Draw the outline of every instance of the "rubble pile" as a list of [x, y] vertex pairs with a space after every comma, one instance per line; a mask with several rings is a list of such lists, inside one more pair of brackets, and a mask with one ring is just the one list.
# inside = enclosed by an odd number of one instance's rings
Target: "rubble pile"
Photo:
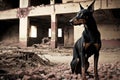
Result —
[[24, 77], [24, 72], [26, 75], [26, 70], [29, 69], [30, 69], [42, 66], [51, 66], [54, 64], [52, 63], [48, 60], [48, 59], [44, 57], [34, 53], [35, 52], [27, 52], [19, 50], [18, 49], [18, 48], [9, 47], [11, 48], [6, 47], [8, 48], [3, 48], [5, 49], [1, 48], [0, 51], [0, 80], [16, 80], [17, 78], [21, 78], [22, 74]]
[[32, 67], [40, 65], [50, 65], [49, 59], [48, 61], [47, 59], [45, 60], [43, 59], [36, 54], [31, 52], [27, 52], [23, 53], [16, 53], [10, 54], [4, 53], [6, 54], [0, 54], [0, 65], [1, 63], [0, 67], [5, 67], [3, 68], [7, 67], [11, 67], [11, 68], [16, 66], [20, 68], [25, 67], [31, 66]]
[[[78, 75], [72, 74], [69, 66], [65, 64], [58, 64], [60, 65], [50, 66], [44, 66], [31, 68], [21, 69], [18, 70], [13, 72], [9, 72], [4, 70], [5, 71], [1, 71], [4, 73], [0, 73], [0, 80], [81, 80], [81, 76], [79, 73]], [[98, 68], [99, 76], [100, 80], [119, 80], [120, 78], [120, 62], [117, 62], [113, 64], [103, 64], [105, 65], [101, 64], [99, 66], [99, 70]], [[88, 73], [90, 74], [86, 76], [88, 80], [94, 80], [94, 74], [93, 67], [90, 67], [89, 70], [90, 73]]]

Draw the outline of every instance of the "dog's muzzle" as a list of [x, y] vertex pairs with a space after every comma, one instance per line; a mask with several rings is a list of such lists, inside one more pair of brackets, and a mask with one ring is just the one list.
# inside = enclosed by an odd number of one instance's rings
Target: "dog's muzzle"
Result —
[[86, 20], [84, 19], [74, 19], [69, 21], [71, 25], [76, 25], [85, 24], [86, 22]]

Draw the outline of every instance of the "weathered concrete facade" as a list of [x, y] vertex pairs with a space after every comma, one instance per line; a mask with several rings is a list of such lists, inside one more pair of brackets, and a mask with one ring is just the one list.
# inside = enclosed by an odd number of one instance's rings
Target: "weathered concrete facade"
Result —
[[[7, 0], [3, 1], [1, 0], [2, 5], [4, 2], [4, 4], [9, 7], [4, 7], [4, 6], [0, 8], [0, 31], [1, 33], [0, 38], [1, 42], [2, 40], [6, 40], [10, 41], [15, 40], [12, 42], [19, 42], [21, 46], [29, 46], [33, 44], [39, 44], [41, 43], [43, 38], [45, 37], [49, 37], [51, 40], [51, 46], [52, 48], [56, 48], [59, 44], [63, 45], [66, 47], [72, 47], [74, 43], [80, 36], [83, 29], [81, 26], [70, 26], [68, 22], [79, 10], [79, 3], [81, 3], [85, 8], [93, 1], [91, 0], [51, 0], [47, 2], [45, 0], [41, 0], [41, 2], [38, 0], [32, 1], [34, 0], [19, 0], [15, 1], [16, 5], [12, 3], [14, 3], [14, 2]], [[120, 14], [119, 16], [120, 10], [120, 1], [118, 0], [96, 0], [94, 8], [96, 10], [94, 14], [96, 20], [98, 25], [98, 27], [101, 33], [101, 37], [103, 41], [103, 47], [111, 47], [109, 46], [105, 46], [109, 44], [110, 43], [106, 43], [107, 41], [113, 43], [114, 47], [120, 47], [120, 21]], [[4, 31], [9, 32], [12, 34], [13, 37], [8, 37], [5, 39], [4, 37], [6, 36], [4, 32]], [[37, 35], [33, 37], [29, 36], [32, 34], [32, 26], [35, 26], [36, 31], [34, 31], [34, 35]], [[47, 36], [49, 35], [49, 29], [51, 29], [51, 37]], [[62, 33], [58, 33], [58, 29], [62, 29]], [[13, 32], [9, 29], [13, 27], [14, 27], [15, 31], [14, 29]], [[63, 36], [59, 37], [58, 38], [58, 34], [61, 34]], [[6, 34], [9, 36], [11, 36], [10, 34]], [[10, 31], [6, 31], [6, 29], [8, 30]], [[116, 16], [117, 13], [117, 18]]]

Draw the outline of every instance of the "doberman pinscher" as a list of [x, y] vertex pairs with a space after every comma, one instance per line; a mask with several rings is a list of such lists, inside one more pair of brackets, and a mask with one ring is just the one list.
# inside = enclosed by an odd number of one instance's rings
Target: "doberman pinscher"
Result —
[[93, 55], [94, 55], [94, 77], [95, 75], [94, 79], [97, 80], [99, 80], [98, 73], [98, 69], [97, 71], [98, 65], [99, 51], [101, 47], [101, 42], [100, 33], [97, 28], [97, 26], [95, 20], [93, 16], [93, 12], [94, 12], [93, 6], [95, 2], [95, 0], [94, 0], [87, 9], [84, 9], [81, 5], [80, 3], [80, 8], [81, 8], [80, 10], [75, 17], [70, 20], [70, 23], [73, 25], [79, 25], [84, 24], [84, 30], [82, 34], [82, 37], [79, 39], [78, 39], [73, 48], [73, 58], [70, 65], [71, 65], [72, 74], [73, 73], [80, 74], [78, 73], [82, 74], [82, 80], [86, 80], [86, 74], [89, 67], [89, 65], [88, 58]]

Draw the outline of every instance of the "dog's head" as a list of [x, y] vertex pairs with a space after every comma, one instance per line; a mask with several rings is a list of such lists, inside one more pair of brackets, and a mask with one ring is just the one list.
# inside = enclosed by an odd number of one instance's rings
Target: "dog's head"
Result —
[[86, 24], [88, 20], [89, 21], [91, 18], [92, 16], [93, 18], [93, 13], [94, 11], [93, 6], [95, 2], [95, 0], [87, 7], [89, 8], [85, 9], [81, 6], [81, 3], [80, 6], [80, 10], [74, 18], [73, 18], [69, 21], [71, 25], [77, 25]]

